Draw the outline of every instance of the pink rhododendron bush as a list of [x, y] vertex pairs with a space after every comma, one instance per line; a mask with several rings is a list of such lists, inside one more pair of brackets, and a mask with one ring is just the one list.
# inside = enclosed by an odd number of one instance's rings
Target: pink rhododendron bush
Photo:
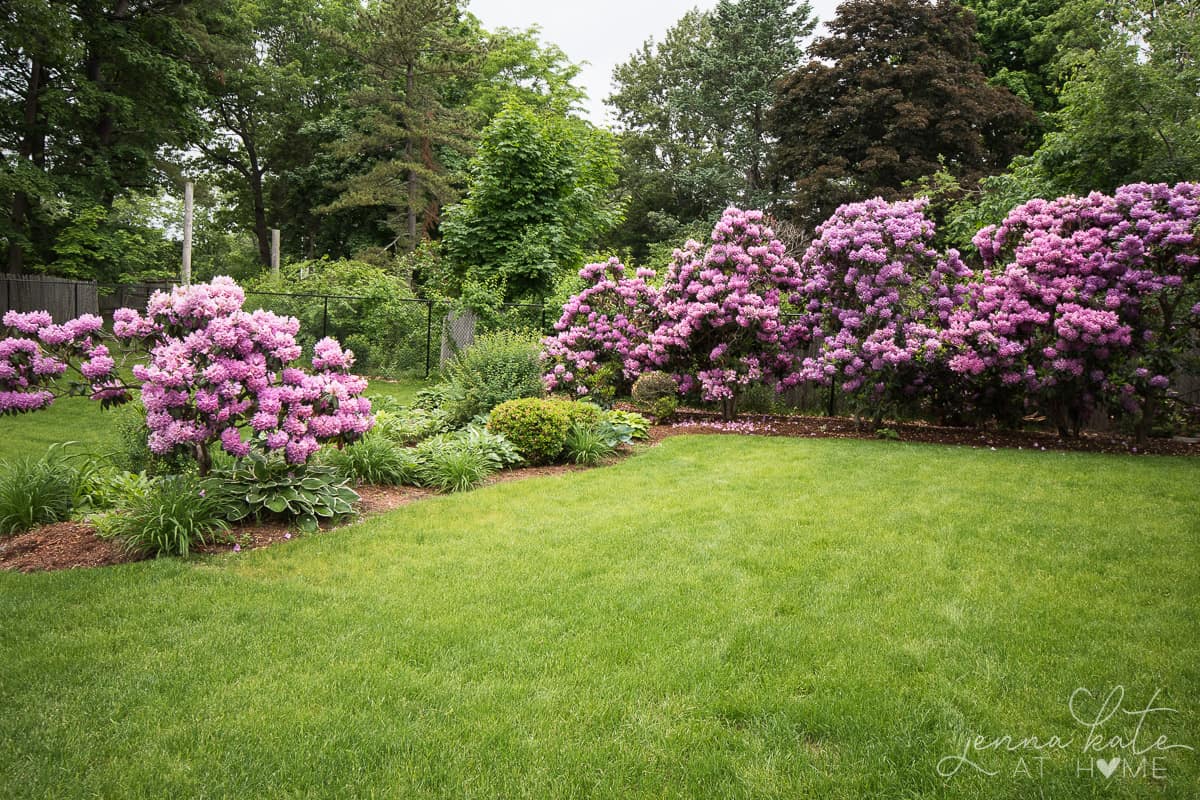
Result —
[[1097, 408], [1135, 419], [1140, 439], [1148, 433], [1176, 375], [1200, 343], [1200, 185], [1124, 185], [1113, 194], [1031, 201], [1014, 209], [1000, 225], [987, 227], [974, 238], [980, 261], [973, 271], [956, 250], [939, 251], [924, 200], [888, 202], [878, 199], [843, 206], [821, 227], [798, 265], [756, 211], [727, 210], [707, 247], [693, 241], [677, 251], [660, 290], [646, 270], [629, 280], [620, 264], [594, 265], [581, 273], [593, 285], [568, 303], [556, 335], [544, 343], [549, 389], [592, 392], [605, 364], [613, 364], [625, 383], [650, 369], [673, 372], [683, 393], [721, 404], [729, 417], [736, 397], [748, 385], [760, 383], [782, 388], [802, 382], [835, 386], [878, 417], [886, 407], [902, 404], [949, 421], [981, 423], [990, 420], [1016, 424], [1029, 413], [1045, 415], [1065, 436], [1075, 432]]
[[548, 389], [592, 393], [607, 364], [611, 375], [619, 372], [621, 385], [626, 388], [646, 369], [673, 372], [682, 392], [697, 391], [704, 400], [721, 403], [728, 417], [732, 415], [737, 394], [745, 387], [759, 382], [781, 387], [797, 382], [794, 354], [804, 333], [802, 327], [786, 322], [783, 305], [799, 285], [798, 265], [766, 224], [762, 212], [730, 208], [715, 227], [708, 247], [692, 240], [676, 252], [660, 290], [647, 283], [656, 273], [643, 269], [633, 278], [626, 277], [624, 266], [615, 260], [587, 267], [579, 274], [592, 285], [566, 303], [556, 336], [545, 339], [543, 358], [549, 366], [545, 378]]
[[[354, 355], [328, 337], [315, 345], [310, 372], [296, 365], [302, 351], [296, 340], [299, 321], [266, 311], [243, 311], [244, 293], [230, 278], [216, 278], [210, 283], [154, 292], [144, 314], [129, 308], [117, 309], [111, 333], [104, 331], [102, 319], [89, 314], [59, 325], [46, 312], [7, 312], [2, 319], [8, 336], [0, 341], [0, 413], [29, 412], [48, 407], [59, 394], [84, 394], [107, 405], [127, 402], [138, 389], [146, 410], [150, 451], [162, 455], [182, 450], [192, 454], [205, 474], [211, 463], [210, 446], [217, 443], [232, 456], [278, 452], [291, 464], [303, 464], [326, 442], [353, 442], [371, 428], [373, 421], [364, 378], [349, 374]], [[144, 357], [132, 367], [133, 385], [122, 380], [106, 340], [115, 340], [124, 353]]]
[[582, 292], [569, 300], [555, 326], [557, 334], [544, 340], [542, 359], [549, 365], [544, 380], [547, 390], [570, 392], [577, 395], [590, 395], [608, 388], [612, 391], [627, 389], [641, 372], [649, 351], [649, 339], [658, 319], [659, 300], [657, 290], [646, 282], [656, 274], [650, 270], [639, 269], [635, 277], [627, 277], [625, 266], [614, 258], [607, 262], [589, 265], [580, 272], [580, 277], [589, 284]]
[[1119, 188], [1112, 197], [1100, 193], [1051, 201], [1035, 200], [1015, 208], [1001, 224], [983, 229], [975, 238], [985, 269], [971, 288], [969, 303], [954, 314], [944, 338], [951, 353], [949, 365], [964, 381], [963, 401], [976, 403], [998, 417], [1032, 405], [1049, 415], [1061, 431], [1076, 430], [1096, 406], [1135, 415], [1143, 439], [1184, 355], [1195, 347], [1200, 317], [1200, 185], [1184, 183], [1175, 186], [1139, 184]]
[[796, 298], [810, 316], [811, 338], [820, 345], [815, 356], [803, 360], [801, 378], [822, 385], [837, 383], [843, 391], [880, 411], [891, 401], [936, 396], [942, 342], [940, 334], [955, 308], [961, 305], [966, 293], [964, 283], [972, 274], [955, 249], [941, 254], [934, 245], [935, 225], [924, 216], [925, 200], [889, 203], [878, 199], [843, 206], [816, 231], [816, 238], [805, 253], [802, 263], [803, 284]]

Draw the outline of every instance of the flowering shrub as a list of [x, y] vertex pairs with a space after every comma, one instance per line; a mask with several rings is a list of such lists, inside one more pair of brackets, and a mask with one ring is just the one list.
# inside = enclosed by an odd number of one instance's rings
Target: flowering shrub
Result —
[[[1176, 372], [1200, 339], [1200, 184], [1124, 185], [1113, 194], [1031, 201], [1014, 209], [1001, 225], [985, 228], [974, 238], [984, 269], [972, 274], [954, 249], [941, 254], [934, 246], [934, 225], [924, 215], [926, 200], [889, 203], [879, 199], [844, 206], [820, 227], [800, 266], [786, 255], [759, 213], [728, 209], [706, 248], [694, 240], [676, 252], [661, 291], [624, 275], [624, 267], [614, 261], [583, 271], [593, 285], [566, 304], [558, 335], [544, 342], [548, 387], [586, 394], [618, 365], [624, 382], [652, 369], [674, 373], [682, 392], [698, 391], [705, 401], [721, 402], [728, 417], [739, 390], [754, 383], [785, 387], [803, 380], [826, 385], [834, 382], [881, 413], [883, 402], [918, 400], [948, 419], [1019, 421], [1031, 409], [1047, 414], [1064, 434], [1078, 428], [1093, 409], [1106, 406], [1136, 415], [1144, 438]], [[800, 347], [816, 341], [818, 351], [804, 359]]]
[[675, 252], [661, 294], [659, 311], [662, 321], [652, 335], [646, 361], [654, 367], [675, 373], [682, 393], [698, 389], [704, 400], [722, 403], [726, 417], [733, 417], [737, 393], [749, 384], [762, 383], [776, 387], [797, 383], [793, 355], [804, 334], [801, 327], [786, 324], [781, 304], [801, 285], [798, 265], [764, 221], [762, 212], [729, 208], [712, 231], [711, 245], [705, 250], [694, 240]]
[[547, 391], [566, 391], [578, 395], [610, 394], [627, 388], [641, 371], [649, 350], [649, 336], [658, 323], [658, 291], [645, 281], [654, 277], [654, 271], [639, 268], [635, 277], [627, 278], [625, 267], [615, 258], [605, 263], [588, 264], [579, 274], [590, 285], [564, 305], [562, 317], [555, 325], [556, 335], [544, 339], [542, 358], [546, 370], [544, 378]]
[[1035, 200], [1014, 209], [1001, 225], [982, 229], [974, 240], [988, 270], [973, 288], [969, 305], [952, 316], [946, 339], [955, 352], [949, 366], [967, 381], [977, 399], [1024, 395], [1038, 402], [1063, 430], [1078, 428], [1084, 416], [1100, 403], [1119, 404], [1125, 411], [1141, 415], [1143, 437], [1182, 353], [1191, 347], [1200, 326], [1200, 309], [1194, 306], [1200, 290], [1200, 185], [1137, 184], [1122, 187], [1112, 196], [1065, 197], [1053, 201]]
[[820, 342], [819, 354], [802, 362], [801, 377], [825, 385], [836, 380], [845, 392], [857, 394], [877, 404], [886, 398], [905, 399], [924, 394], [941, 351], [940, 328], [963, 298], [962, 281], [971, 274], [955, 249], [941, 255], [934, 246], [935, 225], [924, 216], [925, 199], [890, 203], [877, 199], [841, 206], [831, 218], [816, 229], [817, 236], [802, 260], [802, 285], [795, 301], [804, 308], [814, 341]]
[[[304, 464], [323, 442], [352, 442], [371, 427], [370, 402], [361, 396], [367, 381], [349, 373], [354, 355], [329, 338], [315, 344], [311, 374], [292, 365], [302, 353], [295, 339], [298, 321], [263, 311], [243, 311], [244, 292], [230, 278], [215, 278], [214, 282], [153, 293], [144, 316], [129, 308], [118, 309], [114, 316], [113, 337], [149, 354], [145, 362], [132, 367], [147, 413], [150, 451], [161, 456], [182, 450], [192, 453], [205, 473], [210, 465], [209, 446], [218, 442], [231, 456], [246, 456], [253, 450], [282, 452], [289, 463]], [[0, 342], [0, 412], [22, 412], [47, 407], [55, 397], [53, 381], [64, 374], [70, 362], [83, 358], [76, 371], [87, 381], [81, 390], [106, 403], [126, 402], [131, 388], [116, 379], [116, 363], [100, 340], [102, 323], [98, 317], [87, 316], [56, 326], [45, 312], [9, 313], [3, 317], [11, 335]], [[81, 392], [77, 383], [69, 391]]]
[[49, 406], [57, 396], [54, 387], [71, 369], [78, 377], [70, 382], [69, 391], [76, 394], [86, 393], [107, 405], [123, 402], [128, 396], [115, 377], [116, 362], [100, 339], [104, 321], [96, 315], [85, 315], [61, 325], [55, 324], [47, 311], [23, 312], [7, 311], [2, 319], [7, 335], [0, 343], [0, 413], [9, 414], [35, 411]]

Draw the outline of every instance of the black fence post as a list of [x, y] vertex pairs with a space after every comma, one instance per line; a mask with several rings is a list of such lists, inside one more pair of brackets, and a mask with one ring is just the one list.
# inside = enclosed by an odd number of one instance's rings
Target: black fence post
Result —
[[79, 282], [75, 281], [73, 284], [74, 304], [74, 317], [78, 318], [80, 314], [79, 309]]
[[327, 295], [323, 297], [323, 308], [322, 331], [322, 338], [326, 338], [328, 334], [327, 332], [328, 326], [328, 303], [329, 297]]
[[827, 416], [832, 418], [836, 416], [836, 398], [835, 394], [836, 386], [836, 381], [831, 380], [829, 397], [828, 399]]
[[432, 325], [433, 300], [426, 300], [427, 314], [426, 347], [425, 372], [425, 378], [429, 379], [431, 372]]

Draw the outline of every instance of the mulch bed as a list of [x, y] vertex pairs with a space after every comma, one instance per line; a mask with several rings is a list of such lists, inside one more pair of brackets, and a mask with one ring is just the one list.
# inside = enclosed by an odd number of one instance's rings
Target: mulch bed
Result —
[[[1071, 451], [1117, 454], [1200, 456], [1200, 444], [1170, 439], [1153, 439], [1144, 447], [1138, 447], [1133, 440], [1118, 436], [1087, 434], [1067, 441], [1047, 432], [982, 430], [944, 427], [920, 423], [887, 423], [903, 442], [967, 446], [975, 448]], [[139, 560], [137, 556], [126, 553], [118, 543], [99, 538], [92, 527], [82, 522], [60, 522], [0, 540], [0, 569], [26, 572], [107, 566]], [[717, 414], [691, 410], [681, 412], [672, 424], [652, 427], [650, 434], [652, 444], [671, 436], [704, 433], [812, 438], [879, 439], [874, 432], [859, 428], [852, 420], [841, 418], [756, 415], [741, 415], [736, 423], [724, 423]], [[200, 547], [196, 552], [213, 554], [264, 548], [299, 535], [293, 527], [280, 523], [236, 525], [230, 532], [229, 541]], [[430, 489], [366, 486], [359, 488], [361, 516], [384, 513], [437, 494]], [[575, 465], [558, 465], [507, 470], [492, 477], [484, 485], [493, 485], [516, 480], [581, 471], [588, 468]]]
[[[1135, 440], [1120, 436], [1086, 433], [1076, 438], [1063, 439], [1051, 432], [987, 430], [943, 427], [919, 422], [905, 423], [887, 422], [884, 426], [898, 434], [900, 441], [985, 448], [1025, 449], [1141, 455], [1200, 456], [1200, 444], [1172, 439], [1150, 439], [1145, 446], [1138, 446]], [[853, 420], [845, 418], [757, 415], [740, 415], [735, 423], [724, 423], [717, 414], [690, 410], [680, 413], [672, 424], [653, 428], [651, 434], [655, 442], [672, 435], [707, 433], [778, 436], [808, 438], [831, 438], [875, 440], [881, 438], [874, 431], [857, 427]]]
[[0, 569], [24, 572], [49, 571], [86, 567], [108, 566], [137, 560], [137, 556], [126, 553], [119, 543], [99, 538], [91, 526], [81, 522], [62, 522], [44, 526], [0, 540]]

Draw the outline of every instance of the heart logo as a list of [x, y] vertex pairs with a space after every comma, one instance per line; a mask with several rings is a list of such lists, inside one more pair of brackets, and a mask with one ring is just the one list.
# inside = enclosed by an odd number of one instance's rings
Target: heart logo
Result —
[[1121, 760], [1119, 757], [1114, 757], [1110, 760], [1096, 759], [1096, 766], [1105, 778], [1111, 778], [1118, 766]]

